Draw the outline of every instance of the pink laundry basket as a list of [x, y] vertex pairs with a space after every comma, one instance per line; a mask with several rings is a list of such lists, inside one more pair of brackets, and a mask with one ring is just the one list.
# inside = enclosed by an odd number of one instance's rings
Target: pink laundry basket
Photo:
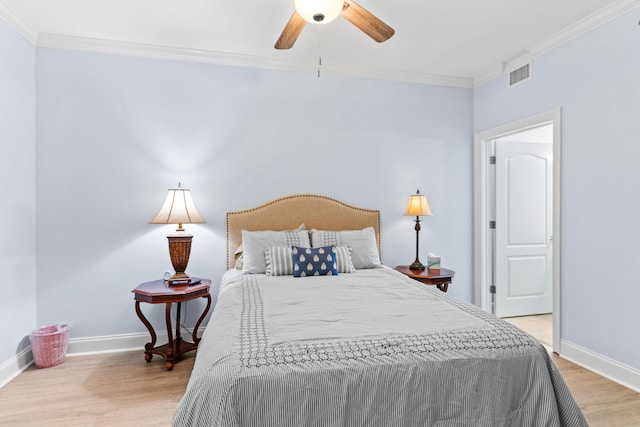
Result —
[[50, 325], [39, 328], [33, 331], [30, 337], [34, 362], [37, 368], [46, 368], [58, 365], [64, 361], [67, 349], [69, 333], [68, 325], [63, 324], [61, 325]]

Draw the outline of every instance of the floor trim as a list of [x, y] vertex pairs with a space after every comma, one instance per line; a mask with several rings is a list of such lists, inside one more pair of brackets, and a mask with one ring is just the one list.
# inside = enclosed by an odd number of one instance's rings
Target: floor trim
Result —
[[19, 352], [16, 356], [15, 356], [4, 362], [0, 367], [0, 389], [3, 387], [16, 377], [33, 363], [33, 359], [30, 346]]
[[634, 391], [640, 393], [640, 370], [634, 368], [611, 359], [591, 351], [568, 341], [562, 339], [560, 357], [613, 381]]
[[[150, 337], [148, 333], [135, 333], [128, 334], [104, 336], [70, 339], [67, 354], [69, 356], [75, 356], [93, 354], [108, 353], [124, 351], [137, 350], [143, 351], [146, 343], [150, 342]], [[157, 332], [157, 342], [162, 343], [167, 341], [167, 331], [163, 332]]]

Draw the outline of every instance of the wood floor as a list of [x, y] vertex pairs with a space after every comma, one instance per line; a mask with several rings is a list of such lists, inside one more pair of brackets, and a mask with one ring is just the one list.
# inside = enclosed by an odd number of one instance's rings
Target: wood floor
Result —
[[552, 314], [541, 314], [543, 315], [526, 316], [507, 318], [503, 319], [518, 327], [537, 339], [537, 340], [543, 344], [550, 350], [552, 347]]
[[[163, 359], [156, 355], [151, 363], [145, 362], [141, 351], [88, 356], [67, 357], [61, 365], [45, 369], [37, 369], [32, 366], [0, 390], [0, 426], [97, 426], [137, 426], [171, 426], [176, 405], [184, 392], [194, 361], [193, 353], [187, 354], [185, 358], [176, 364], [172, 372], [165, 371]], [[554, 355], [553, 358], [591, 427], [621, 427], [640, 426], [640, 395]]]
[[142, 351], [69, 357], [60, 365], [44, 369], [30, 367], [0, 390], [0, 426], [44, 426], [48, 427], [67, 426], [105, 426], [116, 427], [171, 426], [176, 406], [185, 390], [192, 367], [195, 353], [189, 353], [175, 365], [172, 371], [166, 371], [163, 359], [156, 355], [150, 363], [145, 362]]

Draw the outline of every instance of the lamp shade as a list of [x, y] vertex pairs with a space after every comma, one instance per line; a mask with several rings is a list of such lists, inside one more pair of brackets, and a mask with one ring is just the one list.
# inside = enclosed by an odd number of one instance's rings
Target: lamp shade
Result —
[[339, 15], [343, 8], [344, 0], [294, 0], [294, 5], [297, 12], [306, 22], [317, 24], [325, 24], [334, 20]]
[[189, 189], [184, 189], [179, 186], [177, 189], [169, 189], [168, 193], [163, 205], [160, 210], [150, 222], [153, 224], [179, 224], [202, 223], [206, 222], [196, 208]]
[[409, 201], [406, 209], [404, 215], [407, 216], [428, 216], [432, 215], [427, 199], [425, 195], [421, 195], [418, 189], [417, 194], [409, 196]]

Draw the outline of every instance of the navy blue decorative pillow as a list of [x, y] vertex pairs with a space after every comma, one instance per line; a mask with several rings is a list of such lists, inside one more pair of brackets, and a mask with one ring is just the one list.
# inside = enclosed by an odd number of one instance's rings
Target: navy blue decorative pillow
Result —
[[336, 260], [336, 251], [335, 247], [331, 246], [312, 248], [293, 246], [292, 251], [294, 265], [293, 272], [294, 277], [316, 276], [323, 275], [338, 275]]

